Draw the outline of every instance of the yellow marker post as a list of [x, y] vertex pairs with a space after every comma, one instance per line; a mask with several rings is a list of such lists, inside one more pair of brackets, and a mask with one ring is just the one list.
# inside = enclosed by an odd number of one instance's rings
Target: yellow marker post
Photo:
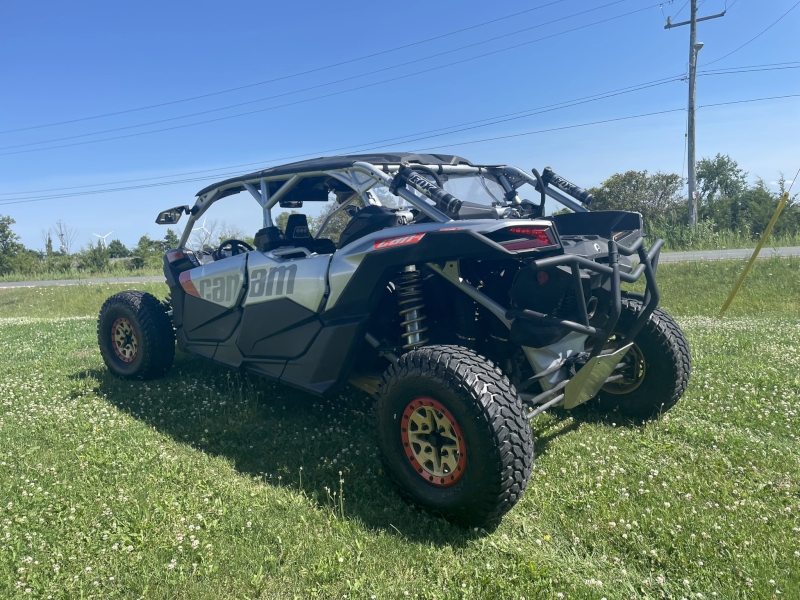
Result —
[[764, 245], [772, 230], [789, 197], [789, 193], [787, 191], [780, 200], [775, 212], [770, 220], [745, 268], [729, 295], [721, 309], [718, 318], [722, 318], [735, 297]]

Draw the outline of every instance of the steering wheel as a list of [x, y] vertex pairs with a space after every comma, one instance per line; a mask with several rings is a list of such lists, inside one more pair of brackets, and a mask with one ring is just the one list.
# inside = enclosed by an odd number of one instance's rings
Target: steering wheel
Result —
[[245, 242], [237, 239], [230, 239], [221, 243], [217, 249], [213, 253], [213, 258], [216, 260], [221, 260], [228, 257], [223, 254], [223, 250], [230, 247], [231, 255], [232, 256], [255, 250], [254, 248]]

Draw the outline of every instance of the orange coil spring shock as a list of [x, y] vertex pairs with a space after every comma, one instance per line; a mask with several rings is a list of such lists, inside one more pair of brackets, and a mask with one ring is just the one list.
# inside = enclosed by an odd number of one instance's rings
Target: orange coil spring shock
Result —
[[412, 265], [405, 268], [397, 283], [399, 313], [403, 321], [401, 325], [405, 331], [401, 336], [405, 342], [402, 347], [405, 352], [426, 344], [429, 340], [421, 336], [428, 329], [423, 324], [425, 317], [423, 310], [425, 306], [421, 287], [421, 273]]

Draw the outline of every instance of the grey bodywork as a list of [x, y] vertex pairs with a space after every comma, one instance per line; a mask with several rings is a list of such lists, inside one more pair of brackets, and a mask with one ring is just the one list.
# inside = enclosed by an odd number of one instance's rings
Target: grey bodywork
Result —
[[[417, 178], [414, 185], [393, 186], [397, 174], [408, 165], [410, 155], [397, 155], [397, 163], [385, 160], [379, 165], [370, 163], [367, 157], [337, 157], [283, 166], [220, 182], [199, 192], [179, 244], [184, 249], [195, 224], [217, 200], [246, 190], [262, 206], [264, 227], [272, 226], [271, 209], [307, 179], [330, 178], [347, 187], [339, 201], [343, 206], [359, 196], [365, 205], [376, 203], [369, 190], [378, 185], [386, 186], [430, 221], [426, 223], [403, 225], [371, 233], [330, 254], [317, 254], [304, 248], [282, 248], [264, 252], [257, 250], [200, 266], [180, 278], [180, 285], [191, 295], [226, 309], [236, 309], [240, 312], [213, 317], [219, 322], [236, 318], [234, 335], [210, 341], [203, 340], [189, 345], [190, 350], [235, 367], [246, 362], [255, 370], [291, 383], [298, 380], [300, 369], [321, 370], [313, 343], [324, 349], [326, 330], [334, 327], [300, 315], [292, 322], [313, 340], [305, 347], [294, 347], [278, 324], [269, 324], [276, 331], [270, 335], [277, 345], [284, 344], [285, 350], [250, 359], [242, 350], [245, 321], [261, 307], [278, 306], [285, 310], [287, 300], [312, 315], [336, 314], [340, 299], [367, 256], [381, 251], [397, 240], [397, 244], [415, 243], [425, 236], [451, 230], [487, 235], [510, 226], [506, 218], [523, 203], [516, 190], [528, 184], [579, 214], [587, 209], [550, 186], [538, 184], [541, 180], [515, 167], [500, 165], [476, 166], [456, 156], [447, 163], [437, 156], [435, 161], [416, 160], [415, 165], [448, 177], [477, 177], [491, 181], [502, 189], [506, 202], [493, 206], [493, 218], [455, 221], [435, 203], [436, 184]], [[429, 261], [424, 259], [404, 269], [428, 268], [493, 314], [509, 330], [514, 320], [507, 309], [461, 277], [459, 260]], [[571, 406], [594, 396], [627, 347], [609, 359], [592, 356], [567, 391]], [[523, 348], [536, 374], [548, 370], [549, 376], [541, 382], [543, 388], [555, 392], [567, 385], [568, 373], [558, 367], [568, 360], [556, 343], [552, 348]], [[616, 241], [599, 240], [588, 247], [584, 241], [574, 243], [573, 254], [591, 258], [616, 255]], [[551, 220], [514, 218], [513, 226], [552, 228], [558, 248], [563, 247]], [[339, 336], [345, 337], [361, 325], [344, 321], [335, 323]], [[572, 355], [583, 353], [583, 340], [569, 348]], [[542, 362], [549, 352], [560, 357], [546, 366]], [[302, 387], [314, 391], [315, 374]], [[379, 342], [366, 331], [366, 340], [376, 348]], [[391, 361], [397, 358], [390, 352], [381, 353]]]

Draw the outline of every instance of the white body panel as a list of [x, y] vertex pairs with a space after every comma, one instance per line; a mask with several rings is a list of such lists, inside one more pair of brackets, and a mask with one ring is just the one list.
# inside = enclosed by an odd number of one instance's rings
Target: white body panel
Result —
[[179, 280], [181, 285], [187, 294], [200, 298], [230, 309], [239, 303], [241, 295], [245, 282], [245, 265], [247, 261], [248, 254], [241, 254], [221, 260], [209, 263], [181, 273]]
[[288, 298], [311, 311], [319, 312], [328, 289], [327, 276], [331, 255], [314, 255], [291, 258], [276, 257], [270, 252], [251, 251], [248, 255], [247, 269], [249, 286], [243, 305], [247, 306], [284, 298]]

